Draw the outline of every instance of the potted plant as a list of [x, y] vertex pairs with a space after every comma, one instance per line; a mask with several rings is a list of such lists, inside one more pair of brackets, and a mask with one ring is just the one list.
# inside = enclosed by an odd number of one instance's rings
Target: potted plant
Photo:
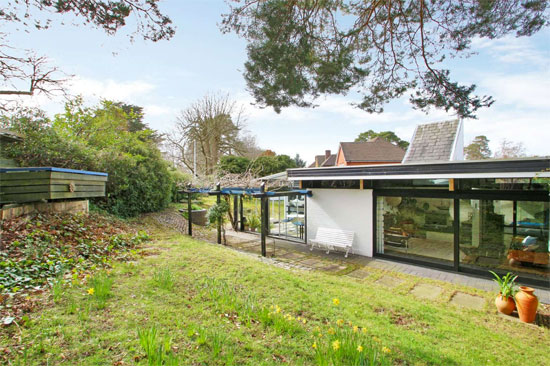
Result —
[[251, 215], [248, 221], [249, 226], [251, 230], [251, 231], [255, 232], [257, 229], [259, 230], [261, 226], [261, 222], [258, 216], [256, 215]]
[[225, 219], [227, 214], [229, 210], [229, 205], [224, 199], [209, 208], [207, 214], [207, 219], [209, 224], [214, 225], [220, 223], [223, 240], [224, 245], [228, 244], [226, 240], [225, 223]]
[[495, 278], [494, 281], [497, 282], [500, 288], [500, 292], [494, 301], [498, 311], [504, 314], [509, 315], [514, 311], [516, 307], [515, 305], [514, 296], [517, 291], [515, 288], [515, 283], [514, 283], [518, 276], [514, 276], [513, 274], [509, 272], [504, 276], [500, 277], [493, 271], [488, 271], [493, 274]]

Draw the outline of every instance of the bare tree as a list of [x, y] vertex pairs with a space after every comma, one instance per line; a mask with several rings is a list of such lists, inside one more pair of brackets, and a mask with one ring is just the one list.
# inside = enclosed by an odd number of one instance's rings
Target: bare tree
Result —
[[[17, 24], [20, 30], [25, 31], [32, 29], [40, 30], [49, 28], [54, 19], [66, 14], [71, 14], [84, 25], [91, 25], [104, 30], [108, 35], [113, 35], [131, 19], [136, 28], [130, 35], [131, 39], [139, 33], [144, 39], [155, 42], [164, 39], [168, 40], [174, 35], [175, 31], [169, 18], [162, 14], [158, 6], [159, 0], [70, 0], [49, 1], [39, 0], [17, 0], [15, 1], [4, 1], [0, 7], [0, 26], [8, 24]], [[49, 64], [46, 56], [39, 56], [34, 51], [21, 49], [10, 45], [7, 33], [0, 33], [0, 97], [0, 109], [6, 110], [10, 102], [5, 96], [27, 96], [39, 93], [49, 96], [57, 91], [63, 91], [65, 75], [59, 71], [57, 67]]]
[[[222, 95], [208, 94], [200, 100], [194, 103], [180, 114], [176, 121], [175, 130], [171, 133], [166, 135], [167, 140], [172, 144], [177, 152], [178, 159], [195, 175], [209, 175], [213, 174], [220, 157], [224, 155], [241, 155], [245, 153], [247, 145], [241, 136], [244, 125], [243, 109], [238, 107], [235, 102], [230, 100], [228, 95]], [[194, 165], [195, 155], [197, 166], [196, 172]]]
[[511, 158], [526, 157], [526, 150], [524, 146], [521, 142], [516, 143], [507, 139], [503, 139], [498, 149], [494, 155], [495, 158], [506, 159]]

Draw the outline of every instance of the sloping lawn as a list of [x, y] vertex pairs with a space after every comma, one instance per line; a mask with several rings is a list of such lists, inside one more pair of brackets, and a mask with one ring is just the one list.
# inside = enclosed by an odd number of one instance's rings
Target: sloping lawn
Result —
[[[149, 365], [263, 365], [368, 364], [372, 361], [379, 364], [452, 365], [524, 365], [527, 359], [530, 365], [550, 365], [550, 333], [547, 329], [501, 320], [489, 304], [482, 312], [454, 307], [446, 302], [454, 292], [448, 284], [437, 302], [418, 300], [408, 292], [417, 279], [409, 277], [394, 290], [372, 283], [384, 273], [375, 271], [363, 281], [316, 272], [290, 271], [264, 263], [249, 255], [173, 233], [157, 230], [152, 232], [149, 254], [135, 262], [116, 264], [111, 272], [99, 273], [80, 286], [69, 287], [46, 308], [18, 327], [1, 328], [0, 345], [9, 354], [10, 364], [125, 365], [134, 364]], [[478, 292], [489, 301], [492, 295]]]

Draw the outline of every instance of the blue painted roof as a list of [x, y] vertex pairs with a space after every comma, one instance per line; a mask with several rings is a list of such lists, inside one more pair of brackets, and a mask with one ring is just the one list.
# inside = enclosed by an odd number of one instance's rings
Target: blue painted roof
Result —
[[[222, 188], [221, 191], [222, 194], [239, 195], [257, 195], [261, 194], [261, 188]], [[214, 192], [217, 190], [210, 188], [191, 188], [190, 191], [194, 193], [207, 193]], [[306, 189], [294, 189], [287, 192], [292, 193], [307, 194], [311, 196], [311, 192]], [[273, 191], [266, 191], [265, 194], [269, 196], [274, 195], [279, 192]]]
[[68, 169], [64, 168], [48, 167], [19, 167], [17, 168], [0, 168], [0, 173], [13, 172], [30, 172], [45, 171], [58, 172], [71, 173], [89, 175], [104, 176], [108, 176], [108, 173], [88, 171]]

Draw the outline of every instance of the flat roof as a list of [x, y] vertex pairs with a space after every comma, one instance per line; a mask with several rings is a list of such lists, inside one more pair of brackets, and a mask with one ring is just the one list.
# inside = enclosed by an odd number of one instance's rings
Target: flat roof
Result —
[[492, 159], [472, 161], [429, 162], [400, 164], [346, 166], [291, 169], [287, 170], [288, 179], [292, 181], [301, 180], [343, 180], [368, 179], [372, 180], [393, 179], [474, 178], [519, 178], [550, 177], [550, 157], [541, 157], [539, 158], [502, 159]]
[[19, 167], [15, 168], [0, 168], [0, 173], [31, 172], [47, 171], [56, 172], [73, 173], [78, 174], [91, 175], [104, 176], [108, 176], [108, 174], [103, 172], [86, 171], [62, 168], [50, 167]]

